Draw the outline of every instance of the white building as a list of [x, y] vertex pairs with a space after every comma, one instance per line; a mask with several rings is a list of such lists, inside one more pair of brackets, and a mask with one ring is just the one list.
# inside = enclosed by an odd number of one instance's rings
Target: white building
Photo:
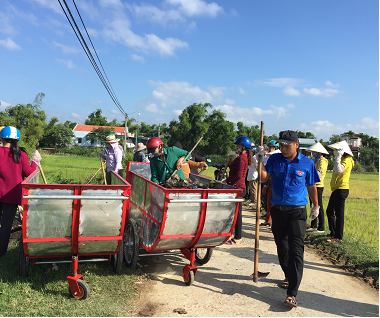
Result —
[[[74, 136], [73, 142], [74, 140], [74, 145], [87, 147], [90, 146], [101, 146], [101, 142], [97, 141], [91, 144], [91, 140], [86, 136], [92, 131], [100, 127], [105, 128], [111, 128], [115, 134], [116, 138], [120, 139], [124, 139], [124, 127], [101, 126], [91, 125], [82, 125], [78, 124], [74, 127], [73, 131], [75, 138]], [[127, 148], [134, 148], [135, 146], [133, 142], [134, 136], [134, 134], [132, 134], [128, 133], [127, 138]]]

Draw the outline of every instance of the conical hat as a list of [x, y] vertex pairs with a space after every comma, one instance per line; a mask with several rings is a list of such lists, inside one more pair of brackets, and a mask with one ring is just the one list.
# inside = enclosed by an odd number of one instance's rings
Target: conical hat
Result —
[[317, 153], [328, 154], [326, 155], [330, 154], [328, 152], [320, 142], [317, 142], [317, 143], [311, 146], [307, 149], [306, 150], [313, 152], [319, 152]]
[[343, 151], [347, 154], [351, 156], [353, 156], [353, 154], [348, 144], [345, 140], [329, 145], [328, 147], [338, 150], [338, 149], [343, 148]]

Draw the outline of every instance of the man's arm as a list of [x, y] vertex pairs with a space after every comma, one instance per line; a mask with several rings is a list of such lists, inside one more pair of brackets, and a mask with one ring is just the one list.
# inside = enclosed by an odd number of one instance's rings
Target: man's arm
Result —
[[[270, 175], [267, 171], [264, 165], [263, 160], [265, 154], [263, 146], [259, 146], [257, 150], [256, 157], [258, 163], [257, 166], [258, 173], [260, 168], [260, 173], [261, 183], [265, 183], [270, 177]], [[260, 158], [261, 160], [258, 159]]]
[[307, 185], [307, 190], [310, 198], [314, 206], [314, 207], [318, 207], [318, 203], [317, 188], [315, 184], [314, 185], [308, 186]]

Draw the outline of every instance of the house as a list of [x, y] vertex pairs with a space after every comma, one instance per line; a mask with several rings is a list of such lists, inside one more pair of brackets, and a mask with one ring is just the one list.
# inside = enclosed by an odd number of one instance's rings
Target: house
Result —
[[313, 139], [301, 138], [299, 138], [299, 150], [301, 154], [308, 156], [311, 154], [308, 150], [307, 152], [306, 149], [315, 144], [317, 142]]
[[341, 134], [342, 140], [345, 140], [348, 144], [354, 156], [358, 157], [359, 155], [360, 157], [360, 151], [362, 147], [362, 139], [360, 138], [360, 134], [354, 134], [351, 136], [347, 134]]
[[[124, 127], [101, 126], [93, 125], [84, 125], [78, 124], [74, 127], [73, 132], [75, 137], [73, 139], [74, 145], [87, 147], [92, 146], [101, 146], [101, 141], [97, 141], [91, 144], [91, 140], [86, 136], [92, 131], [100, 127], [105, 128], [111, 128], [115, 134], [117, 138], [124, 140]], [[134, 134], [128, 133], [127, 138], [127, 147], [130, 148], [136, 147], [133, 142]]]

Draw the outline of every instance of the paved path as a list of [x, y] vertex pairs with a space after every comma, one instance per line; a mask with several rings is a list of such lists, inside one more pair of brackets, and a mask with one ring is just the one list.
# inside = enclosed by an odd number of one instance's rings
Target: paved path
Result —
[[206, 317], [247, 316], [274, 317], [289, 317], [363, 316], [368, 317], [379, 316], [379, 295], [378, 291], [353, 275], [326, 261], [309, 248], [305, 248], [305, 262], [304, 273], [297, 299], [298, 308], [292, 309], [282, 304], [286, 296], [286, 290], [278, 287], [280, 281], [284, 278], [276, 254], [276, 249], [272, 234], [268, 227], [260, 228], [260, 240], [259, 271], [271, 273], [268, 277], [255, 283], [248, 277], [253, 271], [254, 239], [254, 213], [250, 210], [243, 210], [243, 242], [238, 246], [223, 245], [216, 248], [209, 263], [199, 267], [194, 284], [189, 287], [184, 284], [182, 277], [182, 268], [189, 262], [183, 257], [174, 255], [144, 257], [141, 261], [143, 271], [153, 276], [152, 280], [140, 284], [140, 297], [136, 305], [136, 309], [131, 315], [140, 316], [176, 317], [181, 316]]

